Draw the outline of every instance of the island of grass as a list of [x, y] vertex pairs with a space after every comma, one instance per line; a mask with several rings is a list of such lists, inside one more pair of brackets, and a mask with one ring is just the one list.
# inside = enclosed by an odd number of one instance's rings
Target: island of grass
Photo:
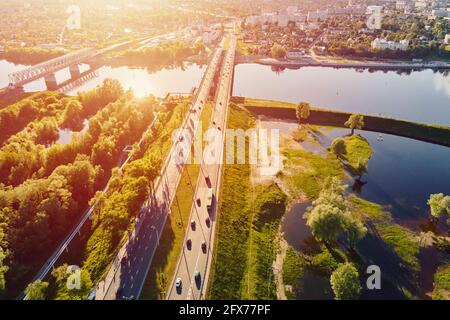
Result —
[[332, 151], [343, 163], [348, 172], [354, 176], [361, 176], [364, 172], [369, 161], [372, 156], [373, 152], [371, 147], [367, 139], [360, 135], [355, 134], [340, 138], [336, 138], [333, 142], [331, 146]]

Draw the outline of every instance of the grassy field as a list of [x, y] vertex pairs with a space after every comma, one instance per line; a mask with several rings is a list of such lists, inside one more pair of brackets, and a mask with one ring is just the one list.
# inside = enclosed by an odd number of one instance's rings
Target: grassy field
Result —
[[276, 244], [275, 240], [278, 233], [280, 221], [286, 210], [286, 203], [287, 197], [275, 183], [271, 183], [267, 185], [260, 185], [255, 188], [254, 194], [250, 206], [253, 213], [253, 224], [250, 233], [249, 249], [246, 263], [247, 267], [243, 287], [241, 298], [246, 300], [251, 299], [263, 300], [276, 299], [276, 290], [273, 273], [272, 265], [276, 257]]
[[[450, 146], [450, 127], [447, 126], [433, 125], [389, 118], [380, 117], [369, 115], [364, 115], [364, 125], [363, 130], [372, 131], [401, 136], [415, 139], [438, 144], [446, 146]], [[234, 97], [233, 102], [243, 106], [251, 112], [255, 114], [296, 121], [295, 104], [291, 103], [269, 100]], [[318, 108], [312, 108], [310, 116], [307, 121], [309, 124], [328, 126], [345, 127], [344, 123], [347, 121], [351, 113], [330, 110]]]
[[352, 210], [358, 213], [363, 219], [371, 221], [375, 226], [381, 239], [386, 243], [391, 246], [400, 258], [409, 266], [412, 271], [419, 271], [420, 267], [419, 260], [418, 262], [419, 245], [415, 239], [415, 233], [397, 224], [393, 220], [391, 214], [383, 209], [383, 207], [375, 203], [367, 201], [352, 195], [349, 200], [351, 201]]
[[350, 135], [352, 136], [347, 136], [343, 138], [346, 146], [346, 150], [347, 154], [346, 155], [347, 161], [352, 167], [356, 168], [359, 162], [367, 163], [370, 159], [373, 153], [372, 149], [370, 145], [366, 139], [360, 135]]
[[[301, 278], [303, 277], [306, 263], [304, 259], [290, 246], [289, 246], [287, 250], [285, 259], [283, 264], [283, 268], [282, 272], [284, 285], [292, 286], [294, 293]], [[295, 294], [292, 292], [286, 292], [287, 299], [295, 299]]]
[[[149, 300], [162, 299], [167, 289], [171, 282], [182, 248], [189, 217], [191, 211], [193, 198], [200, 170], [200, 165], [196, 164], [191, 164], [186, 166], [181, 178], [174, 201], [171, 207], [172, 214], [168, 216], [166, 224], [161, 235], [159, 247], [157, 248], [152, 265], [147, 276], [140, 299], [145, 300]], [[201, 121], [203, 132], [208, 129], [212, 111], [212, 104], [208, 103], [202, 112]]]
[[[247, 202], [251, 198], [252, 190], [250, 179], [251, 169], [249, 164], [243, 165], [225, 165], [222, 182], [222, 196], [219, 204], [218, 219], [216, 230], [217, 234], [214, 246], [214, 252], [209, 284], [207, 295], [208, 299], [240, 299], [245, 271], [245, 263], [247, 255], [249, 237], [251, 226], [251, 219], [249, 219], [251, 212]], [[239, 128], [245, 130], [254, 127], [256, 121], [248, 112], [231, 105], [228, 120], [228, 128], [233, 129]]]
[[[252, 167], [247, 164], [242, 165], [227, 165], [224, 169], [222, 191], [222, 197], [220, 201], [216, 240], [209, 288], [207, 295], [209, 299], [276, 299], [276, 290], [272, 267], [276, 254], [276, 245], [275, 240], [278, 232], [280, 220], [286, 209], [286, 196], [276, 184], [272, 182], [257, 185], [253, 185], [251, 181]], [[246, 130], [255, 126], [255, 120], [247, 111], [231, 105], [229, 117], [228, 128], [238, 128]]]
[[330, 176], [334, 176], [343, 177], [344, 175], [340, 161], [332, 154], [329, 152], [325, 158], [319, 155], [314, 154], [310, 152], [298, 149], [282, 149], [282, 154], [285, 158], [284, 163], [285, 169], [280, 175], [281, 178], [286, 181], [291, 194], [297, 194], [301, 191], [309, 199], [313, 199], [317, 197], [322, 187], [322, 185], [325, 179]]
[[372, 156], [373, 151], [368, 141], [363, 136], [356, 134], [348, 136], [346, 136], [343, 139], [345, 146], [345, 154], [339, 157], [343, 162], [344, 166], [348, 171], [348, 172], [354, 176], [364, 173], [365, 172], [359, 172], [359, 164], [367, 164]]

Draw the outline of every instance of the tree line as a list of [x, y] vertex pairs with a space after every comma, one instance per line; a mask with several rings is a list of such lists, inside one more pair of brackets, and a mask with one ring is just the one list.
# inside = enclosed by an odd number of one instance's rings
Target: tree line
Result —
[[[84, 133], [75, 136], [67, 145], [55, 144], [47, 148], [32, 141], [23, 141], [7, 145], [0, 151], [0, 165], [2, 177], [8, 185], [4, 184], [0, 185], [0, 242], [0, 261], [0, 281], [3, 277], [11, 290], [42, 262], [42, 259], [67, 232], [73, 225], [97, 191], [102, 189], [111, 174], [111, 169], [118, 165], [124, 147], [137, 141], [147, 129], [154, 118], [154, 112], [158, 105], [153, 97], [141, 99], [134, 98], [132, 92], [124, 92], [119, 83], [108, 79], [101, 86], [90, 92], [80, 94], [71, 104], [77, 110], [76, 115], [83, 116], [96, 109], [103, 104], [115, 99], [99, 110], [89, 121], [89, 129]], [[73, 117], [61, 116], [62, 123]], [[66, 108], [65, 112], [72, 112], [70, 108]]]
[[197, 43], [193, 45], [184, 41], [174, 41], [174, 42], [162, 44], [155, 46], [137, 50], [135, 49], [130, 49], [123, 52], [118, 60], [132, 66], [145, 67], [150, 71], [156, 71], [166, 67], [171, 67], [179, 65], [185, 60], [190, 57], [205, 52], [205, 47], [203, 43]]

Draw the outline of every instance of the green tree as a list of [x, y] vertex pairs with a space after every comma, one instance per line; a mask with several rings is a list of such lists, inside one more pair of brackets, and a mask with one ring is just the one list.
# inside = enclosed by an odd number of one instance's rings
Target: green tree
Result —
[[29, 300], [45, 300], [46, 298], [46, 291], [49, 285], [50, 284], [39, 280], [29, 284], [25, 290], [26, 299]]
[[333, 153], [339, 158], [343, 157], [346, 153], [346, 145], [344, 139], [339, 137], [339, 138], [334, 139], [331, 145], [330, 149], [332, 153]]
[[[438, 194], [432, 194], [429, 199], [428, 202], [429, 207], [430, 205], [431, 215], [437, 218], [439, 218], [445, 214], [450, 215], [450, 196], [440, 193]], [[450, 224], [450, 217], [447, 221], [448, 224]]]
[[281, 59], [286, 57], [286, 49], [282, 46], [278, 44], [274, 44], [271, 49], [271, 55], [272, 57], [277, 59]]
[[360, 295], [362, 289], [360, 284], [359, 275], [357, 270], [353, 264], [349, 263], [344, 263], [339, 266], [332, 274], [330, 278], [330, 282], [335, 295], [336, 299], [341, 300], [357, 299]]
[[[3, 246], [2, 248], [3, 244], [4, 235], [2, 226], [0, 223], [0, 299], [3, 295], [5, 290], [6, 285], [5, 274], [8, 270], [8, 268], [4, 263], [4, 259], [6, 258], [6, 254], [4, 251]], [[2, 214], [3, 216], [3, 212], [0, 212]]]
[[354, 217], [353, 217], [348, 213], [347, 219], [345, 225], [346, 223], [347, 240], [348, 238], [349, 246], [353, 251], [358, 241], [362, 239], [366, 236], [368, 230], [360, 220]]
[[310, 104], [306, 102], [301, 102], [297, 105], [296, 110], [296, 114], [297, 120], [298, 120], [300, 124], [304, 118], [305, 120], [309, 118], [311, 110]]
[[351, 133], [353, 136], [355, 128], [356, 129], [362, 129], [364, 126], [364, 119], [363, 115], [359, 114], [352, 114], [344, 125], [351, 129]]
[[[57, 268], [52, 271], [52, 275], [56, 282], [57, 287], [56, 300], [82, 300], [86, 299], [91, 290], [93, 286], [90, 276], [89, 271], [82, 269], [78, 271], [72, 270], [71, 271], [67, 263]], [[77, 278], [72, 283], [72, 278], [68, 278], [71, 277]], [[72, 287], [68, 285], [70, 283], [75, 285]]]
[[327, 243], [329, 243], [336, 240], [339, 235], [344, 231], [346, 221], [344, 213], [340, 208], [327, 204], [319, 204], [314, 207], [311, 211], [307, 213], [307, 225], [310, 227], [313, 234], [318, 240]]
[[72, 100], [67, 104], [66, 108], [66, 112], [65, 112], [63, 125], [67, 127], [75, 130], [80, 129], [82, 112], [83, 111], [83, 107], [79, 101], [77, 100]]

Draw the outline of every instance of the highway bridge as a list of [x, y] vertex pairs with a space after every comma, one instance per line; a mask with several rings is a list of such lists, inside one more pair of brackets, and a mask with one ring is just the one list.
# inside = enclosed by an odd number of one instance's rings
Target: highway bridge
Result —
[[[213, 254], [216, 225], [217, 225], [218, 207], [221, 191], [221, 183], [223, 166], [222, 162], [225, 142], [225, 135], [221, 133], [226, 129], [228, 114], [228, 107], [233, 85], [234, 77], [235, 54], [237, 43], [236, 37], [231, 37], [221, 66], [218, 87], [216, 93], [214, 107], [209, 129], [215, 130], [221, 140], [218, 148], [207, 148], [215, 151], [213, 156], [217, 161], [213, 164], [202, 162], [193, 198], [189, 221], [195, 222], [193, 227], [190, 223], [187, 227], [184, 242], [179, 257], [178, 263], [167, 293], [167, 300], [199, 300], [204, 299], [210, 272]], [[213, 195], [211, 207], [208, 209], [208, 196], [211, 191]], [[216, 143], [216, 139], [210, 139], [211, 143]], [[189, 239], [191, 245], [186, 245]]]
[[[129, 234], [127, 241], [119, 250], [104, 280], [99, 283], [96, 289], [95, 300], [135, 299], [139, 298], [155, 253], [159, 245], [159, 238], [170, 214], [170, 207], [174, 200], [184, 167], [180, 162], [180, 158], [188, 159], [193, 141], [190, 137], [183, 135], [183, 138], [174, 143], [164, 164], [160, 176], [155, 183], [151, 195], [141, 211], [133, 232]], [[213, 53], [200, 85], [193, 99], [188, 113], [180, 129], [185, 129], [181, 132], [196, 132], [201, 119], [201, 113], [210, 96], [222, 59], [223, 48], [219, 47]], [[184, 151], [180, 152], [180, 146]]]

